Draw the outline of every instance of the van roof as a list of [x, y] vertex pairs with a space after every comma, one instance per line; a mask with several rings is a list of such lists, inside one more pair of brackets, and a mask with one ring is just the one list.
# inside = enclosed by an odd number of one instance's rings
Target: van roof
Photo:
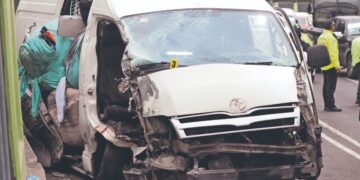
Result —
[[[207, 9], [225, 9], [248, 10], [253, 10], [273, 12], [275, 10], [264, 0], [253, 0], [244, 2], [240, 0], [182, 0], [178, 1], [168, 0], [153, 0], [149, 1], [137, 0], [107, 0], [109, 7], [113, 10], [112, 12], [117, 18], [121, 18], [125, 16], [154, 12], [161, 11], [171, 10], [204, 8]], [[111, 8], [115, 6], [117, 8]]]

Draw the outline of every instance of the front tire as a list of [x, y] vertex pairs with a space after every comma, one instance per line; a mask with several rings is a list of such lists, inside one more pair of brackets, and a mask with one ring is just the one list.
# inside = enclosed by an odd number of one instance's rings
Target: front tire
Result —
[[124, 166], [132, 161], [132, 152], [130, 148], [124, 148], [118, 147], [107, 141], [103, 157], [101, 163], [98, 176], [97, 176], [96, 180], [109, 180], [107, 179], [116, 180], [125, 180], [125, 178], [123, 174], [122, 169]]

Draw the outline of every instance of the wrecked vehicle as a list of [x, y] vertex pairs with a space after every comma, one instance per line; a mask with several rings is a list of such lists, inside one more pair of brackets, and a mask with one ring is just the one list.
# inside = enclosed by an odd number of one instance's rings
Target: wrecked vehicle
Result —
[[[319, 125], [310, 75], [307, 69], [307, 61], [316, 69], [329, 62], [326, 50], [321, 46], [310, 47], [306, 58], [297, 37], [286, 16], [269, 5], [266, 1], [258, 0], [246, 4], [232, 1], [208, 0], [210, 1], [188, 0], [176, 2], [163, 0], [156, 0], [146, 6], [139, 6], [143, 1], [94, 0], [90, 10], [84, 37], [81, 46], [80, 59], [79, 90], [68, 88], [66, 92], [67, 104], [65, 119], [70, 119], [72, 129], [68, 130], [66, 125], [60, 124], [63, 130], [52, 124], [57, 123], [55, 109], [49, 106], [54, 104], [54, 94], [48, 95], [41, 104], [38, 118], [45, 126], [32, 128], [31, 133], [36, 133], [40, 129], [51, 130], [55, 140], [40, 140], [51, 143], [43, 145], [53, 147], [50, 154], [53, 160], [48, 165], [54, 164], [62, 157], [81, 157], [77, 163], [76, 168], [97, 179], [266, 179], [316, 179], [319, 175], [322, 167], [321, 140], [321, 129]], [[81, 150], [76, 154], [67, 155], [66, 146], [76, 147], [80, 145]], [[70, 26], [61, 26], [59, 21], [59, 32], [76, 31]], [[42, 135], [38, 135], [33, 137], [38, 140]], [[69, 23], [74, 19], [66, 18]], [[31, 119], [25, 116], [24, 121]]]

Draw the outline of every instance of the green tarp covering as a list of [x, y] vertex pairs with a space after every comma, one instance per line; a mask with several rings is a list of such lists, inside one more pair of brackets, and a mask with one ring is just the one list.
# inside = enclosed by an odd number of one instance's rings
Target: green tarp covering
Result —
[[62, 37], [57, 35], [58, 22], [57, 20], [53, 20], [44, 25], [48, 30], [54, 34], [56, 41], [56, 48], [51, 48], [42, 38], [38, 37], [42, 26], [40, 27], [21, 45], [19, 53], [19, 58], [23, 68], [19, 70], [21, 79], [20, 90], [21, 96], [25, 95], [25, 91], [31, 84], [32, 90], [32, 114], [35, 118], [38, 114], [38, 106], [41, 99], [41, 90], [51, 90], [56, 88], [61, 78], [65, 76], [65, 72], [64, 59], [70, 46], [72, 39], [67, 37]]

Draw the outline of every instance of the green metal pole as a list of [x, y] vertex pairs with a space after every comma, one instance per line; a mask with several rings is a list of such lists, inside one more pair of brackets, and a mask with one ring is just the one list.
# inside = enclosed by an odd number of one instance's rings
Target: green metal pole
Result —
[[7, 114], [10, 144], [10, 149], [12, 164], [13, 175], [15, 179], [20, 180], [25, 180], [26, 169], [25, 152], [23, 129], [21, 109], [20, 108], [20, 102], [19, 83], [17, 71], [18, 63], [17, 63], [15, 43], [14, 18], [14, 0], [0, 0], [0, 30], [2, 35], [1, 37], [3, 54], [4, 66], [4, 74]]

